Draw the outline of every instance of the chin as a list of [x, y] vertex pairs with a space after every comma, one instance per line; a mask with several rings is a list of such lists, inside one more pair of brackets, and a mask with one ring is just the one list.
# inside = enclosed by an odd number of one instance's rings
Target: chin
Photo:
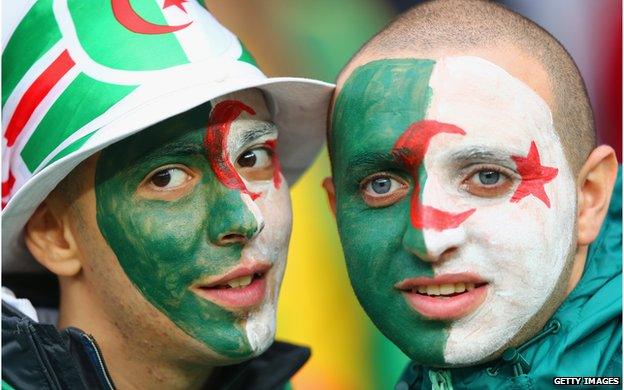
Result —
[[267, 350], [273, 343], [275, 336], [276, 308], [276, 302], [269, 299], [259, 307], [259, 309], [250, 313], [245, 323], [245, 331], [253, 356], [258, 356]]

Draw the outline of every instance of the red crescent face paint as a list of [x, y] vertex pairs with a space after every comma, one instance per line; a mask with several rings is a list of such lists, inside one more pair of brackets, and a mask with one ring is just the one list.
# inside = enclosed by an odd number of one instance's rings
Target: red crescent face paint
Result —
[[432, 229], [439, 231], [456, 228], [475, 212], [475, 208], [459, 213], [451, 213], [428, 206], [423, 205], [420, 200], [421, 189], [418, 176], [420, 168], [425, 169], [422, 164], [430, 142], [435, 135], [442, 133], [465, 135], [464, 131], [456, 126], [431, 120], [423, 120], [410, 125], [397, 141], [393, 149], [393, 155], [413, 173], [415, 185], [410, 204], [411, 223], [415, 229]]
[[238, 118], [242, 112], [246, 112], [251, 115], [255, 115], [255, 111], [250, 107], [239, 101], [233, 100], [225, 100], [215, 105], [210, 117], [204, 140], [204, 144], [211, 167], [220, 182], [228, 188], [236, 189], [249, 196], [254, 200], [258, 198], [260, 194], [248, 191], [247, 187], [238, 173], [230, 161], [228, 150], [227, 140], [232, 122]]

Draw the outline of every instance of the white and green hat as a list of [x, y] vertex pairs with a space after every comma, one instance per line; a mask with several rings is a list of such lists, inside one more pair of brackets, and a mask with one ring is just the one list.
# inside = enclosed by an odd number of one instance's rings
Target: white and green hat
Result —
[[154, 124], [230, 92], [255, 87], [264, 91], [274, 122], [280, 127], [279, 152], [283, 174], [291, 184], [309, 166], [323, 144], [325, 119], [333, 85], [313, 80], [297, 78], [267, 78], [257, 67], [253, 59], [234, 34], [219, 24], [197, 0], [38, 0], [38, 1], [2, 1], [2, 127], [2, 254], [3, 272], [33, 272], [43, 270], [27, 251], [23, 242], [22, 229], [36, 208], [56, 185], [83, 160], [109, 145]]

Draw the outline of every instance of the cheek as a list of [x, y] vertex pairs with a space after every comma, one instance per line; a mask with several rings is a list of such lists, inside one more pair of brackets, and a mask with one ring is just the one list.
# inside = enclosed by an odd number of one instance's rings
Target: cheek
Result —
[[257, 205], [264, 222], [264, 228], [257, 239], [258, 243], [255, 246], [261, 247], [268, 251], [281, 253], [285, 253], [287, 249], [292, 227], [292, 213], [290, 196], [288, 186], [284, 182], [277, 190], [271, 182], [263, 192], [261, 197], [256, 200]]
[[494, 279], [519, 279], [540, 288], [546, 288], [557, 278], [563, 267], [573, 223], [565, 219], [558, 210], [549, 209], [532, 199], [514, 204], [508, 202], [493, 206], [479, 208], [467, 223], [468, 249], [471, 253], [471, 258], [487, 259], [485, 266]]
[[338, 227], [348, 269], [352, 282], [367, 287], [370, 283], [377, 284], [383, 279], [390, 278], [390, 274], [404, 272], [399, 270], [405, 264], [395, 261], [397, 256], [406, 254], [403, 248], [402, 241], [406, 227], [409, 222], [409, 199], [407, 198], [387, 208], [367, 208], [360, 199], [344, 201], [338, 205], [337, 216]]

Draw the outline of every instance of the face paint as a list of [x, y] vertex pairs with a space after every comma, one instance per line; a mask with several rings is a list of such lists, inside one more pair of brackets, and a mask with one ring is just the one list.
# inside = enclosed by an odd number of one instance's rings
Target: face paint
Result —
[[[276, 302], [284, 267], [291, 223], [290, 204], [287, 185], [278, 190], [273, 185], [274, 166], [268, 178], [246, 180], [245, 174], [252, 173], [273, 154], [263, 145], [275, 139], [277, 133], [259, 91], [246, 91], [213, 101], [215, 107], [230, 107], [231, 111], [213, 111], [206, 131], [210, 106], [201, 107], [166, 121], [105, 149], [98, 160], [96, 174], [96, 202], [98, 226], [129, 279], [150, 303], [172, 320], [174, 324], [221, 356], [236, 359], [249, 357], [265, 350], [273, 340]], [[239, 163], [249, 152], [254, 156], [243, 168]], [[250, 199], [251, 193], [260, 195], [256, 202]], [[247, 107], [243, 116], [236, 108]]]
[[[344, 85], [336, 101], [332, 128], [333, 175], [336, 192], [338, 225], [351, 281], [359, 301], [380, 330], [414, 360], [427, 365], [463, 365], [483, 361], [505, 347], [525, 325], [530, 325], [548, 301], [560, 299], [561, 274], [571, 254], [575, 210], [574, 183], [546, 103], [535, 92], [497, 66], [477, 57], [450, 57], [439, 60], [399, 59], [375, 61], [356, 69]], [[373, 193], [372, 183], [380, 178], [394, 184], [384, 187], [385, 193]], [[374, 204], [367, 200], [372, 197], [385, 200]]]
[[255, 114], [254, 110], [246, 105], [238, 101], [226, 100], [217, 104], [211, 114], [210, 119], [210, 124], [206, 130], [205, 145], [209, 158], [210, 164], [218, 179], [222, 184], [229, 188], [238, 190], [250, 196], [254, 200], [260, 195], [258, 194], [249, 192], [231, 162], [228, 154], [227, 141], [231, 123], [244, 111], [251, 115]]
[[279, 189], [281, 184], [281, 168], [278, 157], [277, 152], [277, 140], [270, 140], [265, 142], [265, 145], [269, 147], [273, 151], [273, 155], [271, 156], [273, 165], [274, 166], [273, 181], [275, 189]]
[[[434, 136], [440, 133], [465, 135], [464, 131], [453, 125], [445, 124], [434, 121], [420, 121], [410, 126], [398, 140], [393, 149], [393, 155], [409, 170], [415, 173], [421, 168], [425, 177], [423, 161], [428, 148], [429, 143]], [[416, 229], [428, 228], [440, 231], [457, 227], [473, 213], [474, 209], [469, 210], [459, 213], [450, 213], [422, 204], [419, 199], [420, 193], [420, 185], [418, 177], [414, 177], [414, 189], [412, 194], [410, 211], [412, 226]]]
[[550, 209], [550, 201], [544, 189], [545, 184], [553, 180], [559, 171], [555, 168], [542, 166], [540, 160], [539, 153], [533, 141], [527, 157], [517, 156], [511, 156], [516, 164], [519, 173], [521, 177], [521, 181], [511, 199], [512, 202], [518, 202], [527, 196], [532, 195], [543, 201], [546, 206]]

